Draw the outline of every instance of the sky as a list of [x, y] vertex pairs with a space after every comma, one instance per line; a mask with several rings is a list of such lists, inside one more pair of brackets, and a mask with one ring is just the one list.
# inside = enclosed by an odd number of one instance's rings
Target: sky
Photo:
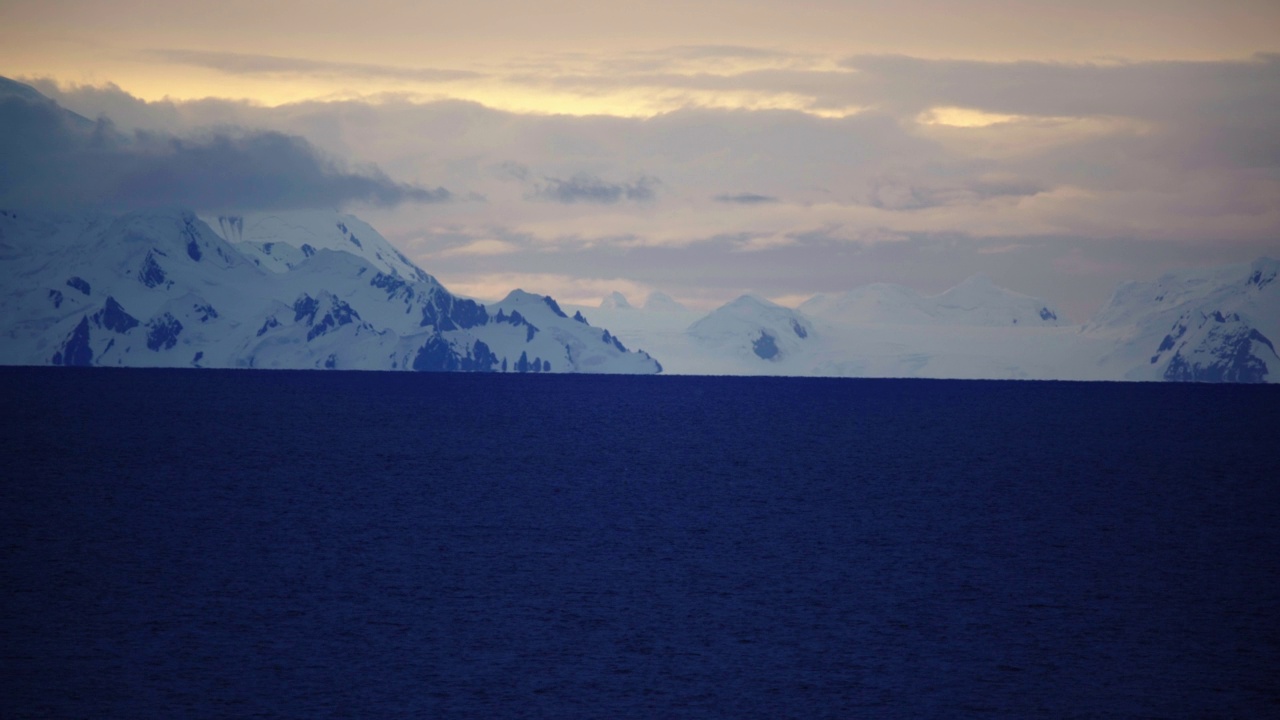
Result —
[[586, 305], [617, 289], [638, 305], [651, 291], [662, 291], [695, 308], [710, 309], [748, 291], [788, 304], [872, 282], [896, 282], [932, 294], [981, 272], [1000, 285], [1052, 301], [1073, 320], [1084, 321], [1123, 279], [1149, 280], [1168, 270], [1280, 255], [1280, 3], [1198, 1], [828, 0], [613, 3], [472, 1], [96, 2], [1, 0], [0, 75], [23, 82], [98, 124], [60, 133], [28, 105], [0, 106], [6, 169], [0, 169], [0, 201], [14, 205], [54, 196], [111, 204], [178, 203], [208, 215], [315, 205], [357, 213], [454, 292], [495, 299], [515, 287]]

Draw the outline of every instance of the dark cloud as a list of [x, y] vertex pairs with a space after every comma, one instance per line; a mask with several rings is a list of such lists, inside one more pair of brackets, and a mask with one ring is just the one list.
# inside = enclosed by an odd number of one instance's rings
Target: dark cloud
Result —
[[494, 166], [493, 169], [496, 174], [503, 177], [509, 177], [522, 182], [527, 181], [530, 176], [530, 170], [527, 165], [512, 161], [505, 161]]
[[27, 100], [29, 102], [41, 102], [47, 100], [41, 93], [32, 86], [9, 79], [10, 78], [0, 77], [0, 96], [11, 96]]
[[727, 194], [717, 195], [713, 197], [716, 202], [749, 205], [754, 205], [776, 203], [780, 202], [779, 198], [772, 196], [750, 193], [741, 193], [737, 194]]
[[374, 167], [352, 173], [324, 156], [302, 138], [282, 133], [230, 130], [187, 139], [163, 133], [138, 131], [130, 135], [121, 134], [105, 118], [93, 123], [68, 112], [49, 99], [0, 93], [0, 201], [9, 206], [100, 206], [119, 209], [178, 205], [201, 210], [335, 207], [355, 200], [385, 206], [408, 202], [441, 202], [452, 197], [445, 188], [432, 189], [396, 182]]
[[913, 210], [954, 205], [971, 204], [999, 197], [1030, 197], [1045, 191], [1045, 187], [1035, 182], [1011, 180], [1004, 182], [988, 182], [965, 176], [950, 178], [937, 178], [921, 172], [911, 179], [891, 176], [873, 177], [868, 183], [866, 194], [861, 201], [873, 207], [890, 210]]
[[[136, 128], [173, 131], [182, 127], [184, 119], [178, 107], [192, 108], [196, 103], [206, 107], [215, 102], [224, 105], [233, 104], [226, 101], [204, 101], [180, 105], [169, 99], [149, 102], [137, 98], [113, 83], [106, 83], [100, 86], [84, 85], [61, 86], [51, 78], [26, 78], [27, 83], [45, 98], [51, 99], [63, 107], [90, 117], [107, 116], [119, 128]], [[248, 102], [240, 102], [239, 106], [248, 107]], [[216, 118], [210, 118], [213, 122], [217, 122]]]
[[649, 202], [656, 198], [655, 187], [660, 183], [656, 178], [643, 176], [631, 183], [612, 183], [588, 174], [577, 174], [566, 180], [552, 177], [545, 177], [529, 195], [530, 199], [570, 204], [576, 203], [613, 204], [624, 201]]
[[482, 77], [481, 73], [470, 71], [433, 68], [411, 68], [359, 63], [348, 63], [280, 56], [176, 49], [156, 49], [148, 51], [147, 56], [167, 62], [212, 69], [231, 74], [309, 75], [375, 77], [426, 82], [444, 82]]

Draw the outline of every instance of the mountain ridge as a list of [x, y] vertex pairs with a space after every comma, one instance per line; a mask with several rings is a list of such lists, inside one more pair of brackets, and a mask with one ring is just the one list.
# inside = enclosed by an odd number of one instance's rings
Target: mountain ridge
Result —
[[[6, 340], [0, 354], [2, 364], [45, 364], [467, 371], [660, 373], [658, 361], [604, 339], [609, 332], [565, 316], [551, 298], [526, 294], [521, 304], [540, 324], [512, 323], [499, 302], [492, 313], [479, 302], [456, 297], [357, 218], [330, 211], [294, 211], [308, 232], [273, 230], [273, 249], [251, 239], [233, 245], [190, 210], [150, 210], [114, 215], [90, 212], [47, 216], [5, 210], [0, 217], [0, 238], [9, 251], [0, 259], [6, 290], [0, 308]], [[274, 262], [281, 248], [312, 248], [294, 261]], [[334, 229], [319, 249], [309, 243], [326, 224]], [[527, 303], [534, 302], [546, 312], [530, 313]], [[351, 246], [331, 249], [339, 240]]]
[[861, 286], [833, 295], [818, 295], [801, 304], [798, 309], [812, 317], [843, 324], [901, 324], [993, 326], [1055, 326], [1067, 324], [1054, 306], [1045, 300], [1015, 292], [996, 285], [984, 274], [975, 274], [944, 292], [934, 295], [925, 295], [905, 286], [887, 283], [875, 283]]

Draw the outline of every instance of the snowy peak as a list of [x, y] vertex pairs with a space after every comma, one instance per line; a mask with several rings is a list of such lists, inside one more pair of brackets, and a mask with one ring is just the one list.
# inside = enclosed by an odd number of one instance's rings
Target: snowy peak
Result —
[[118, 257], [143, 257], [138, 278], [153, 285], [160, 282], [163, 268], [202, 263], [207, 267], [228, 268], [245, 262], [238, 251], [211, 230], [191, 212], [183, 210], [167, 211], [147, 211], [128, 213], [115, 220], [101, 236], [99, 248]]
[[781, 311], [788, 311], [788, 309], [764, 298], [753, 294], [744, 294], [724, 305], [720, 309], [739, 314], [754, 315], [762, 313], [775, 313]]
[[1099, 331], [1143, 325], [1157, 316], [1170, 315], [1174, 317], [1190, 312], [1202, 314], [1240, 312], [1271, 332], [1280, 329], [1280, 286], [1275, 282], [1280, 270], [1280, 261], [1264, 257], [1250, 263], [1180, 271], [1165, 274], [1153, 282], [1127, 282], [1120, 285], [1107, 303], [1086, 326], [1086, 330]]
[[[647, 296], [641, 308], [649, 312], [680, 312], [688, 310], [683, 305], [665, 293], [654, 291]], [[619, 292], [615, 291], [601, 299], [598, 308], [608, 310], [628, 310], [637, 309]]]
[[659, 292], [652, 292], [647, 298], [643, 306], [644, 310], [652, 312], [682, 312], [688, 310], [685, 306], [666, 294]]
[[1016, 294], [997, 286], [984, 274], [976, 274], [967, 278], [960, 283], [933, 298], [941, 305], [961, 307], [972, 307], [1001, 302], [1006, 298]]
[[1250, 271], [1246, 283], [1249, 290], [1255, 292], [1260, 292], [1273, 285], [1280, 274], [1280, 260], [1263, 257], [1255, 261], [1248, 266]]
[[687, 333], [696, 340], [706, 345], [728, 349], [739, 357], [753, 357], [760, 360], [776, 362], [800, 352], [808, 343], [813, 334], [813, 328], [809, 320], [799, 313], [754, 295], [743, 295], [709, 314], [689, 327]]
[[255, 264], [273, 272], [287, 272], [322, 250], [344, 252], [361, 258], [380, 271], [409, 279], [431, 282], [435, 281], [410, 261], [373, 228], [354, 216], [321, 210], [298, 210], [294, 211], [219, 216], [215, 223], [223, 237], [234, 244]]
[[[1233, 309], [1243, 305], [1257, 305], [1250, 313], [1267, 325], [1280, 318], [1280, 308], [1276, 305], [1280, 292], [1275, 281], [1280, 270], [1280, 261], [1264, 257], [1247, 264], [1192, 269], [1168, 273], [1153, 282], [1127, 282], [1119, 285], [1107, 304], [1085, 326], [1090, 330], [1133, 326], [1154, 313], [1172, 312], [1180, 314], [1196, 306], [1202, 312]], [[1209, 305], [1222, 307], [1200, 307]]]
[[1276, 283], [1280, 262], [1270, 258], [1261, 258], [1251, 263], [1185, 270], [1166, 274], [1153, 282], [1127, 282], [1118, 287], [1109, 301], [1082, 330], [1090, 336], [1114, 338], [1117, 347], [1100, 361], [1105, 366], [1116, 366], [1129, 378], [1213, 382], [1280, 382], [1280, 362], [1276, 358], [1274, 342], [1280, 338], [1280, 284]]
[[632, 307], [625, 297], [620, 292], [614, 291], [602, 299], [599, 307], [602, 309], [630, 309]]
[[1150, 362], [1164, 368], [1162, 378], [1169, 381], [1258, 383], [1280, 378], [1280, 361], [1272, 341], [1235, 313], [1225, 315], [1218, 311], [1194, 317], [1189, 313], [1184, 314], [1162, 340]]
[[501, 301], [487, 307], [492, 323], [482, 331], [478, 330], [494, 348], [509, 346], [512, 338], [522, 339], [527, 347], [521, 350], [520, 360], [510, 356], [503, 367], [526, 367], [535, 372], [555, 371], [632, 373], [643, 374], [661, 372], [662, 366], [645, 352], [629, 349], [615, 336], [606, 329], [592, 327], [579, 312], [570, 318], [553, 298], [516, 289]]
[[984, 275], [979, 274], [970, 277], [958, 285], [939, 295], [930, 298], [934, 316], [948, 324], [986, 326], [1035, 325], [1048, 326], [1065, 325], [1058, 312], [1045, 301], [997, 286]]
[[521, 289], [517, 289], [512, 291], [501, 301], [493, 306], [513, 312], [521, 311], [527, 316], [549, 322], [551, 318], [564, 319], [570, 319], [552, 297], [527, 292]]
[[833, 295], [820, 294], [800, 305], [799, 310], [807, 315], [838, 323], [853, 324], [905, 324], [910, 325], [933, 324], [935, 319], [927, 310], [925, 299], [910, 288], [896, 284], [874, 283], [855, 288], [845, 293]]

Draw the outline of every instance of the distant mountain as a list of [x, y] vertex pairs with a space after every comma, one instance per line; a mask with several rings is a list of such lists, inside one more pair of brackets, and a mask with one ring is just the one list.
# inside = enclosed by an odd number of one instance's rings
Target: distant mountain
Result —
[[852, 324], [925, 325], [959, 325], [993, 327], [1010, 326], [1055, 326], [1067, 324], [1051, 304], [1041, 299], [1017, 293], [997, 286], [983, 275], [975, 275], [943, 293], [933, 296], [925, 296], [906, 286], [881, 283], [862, 286], [841, 294], [815, 296], [797, 308], [807, 315], [833, 323]]
[[[650, 312], [683, 312], [688, 309], [673, 298], [661, 292], [653, 292], [648, 295], [640, 309]], [[621, 292], [614, 291], [605, 296], [600, 302], [596, 309], [609, 310], [632, 310], [636, 309]]]
[[1103, 309], [1081, 330], [1083, 335], [1105, 339], [1114, 346], [1098, 363], [1127, 379], [1218, 382], [1280, 382], [1280, 363], [1275, 344], [1280, 338], [1280, 261], [1264, 257], [1252, 263], [1170, 273], [1151, 283], [1129, 282], [1120, 286]]
[[602, 299], [599, 305], [600, 309], [629, 309], [633, 307], [621, 293], [614, 291]]
[[644, 310], [652, 312], [682, 312], [688, 310], [685, 306], [666, 294], [659, 292], [653, 292], [648, 297], [643, 305]]
[[606, 329], [592, 327], [580, 312], [569, 318], [553, 299], [515, 289], [503, 300], [488, 307], [494, 322], [506, 322], [525, 329], [527, 347], [520, 350], [522, 354], [530, 354], [534, 359], [543, 358], [544, 370], [549, 369], [549, 360], [564, 356], [574, 372], [597, 372], [647, 374], [662, 371], [662, 366], [642, 351], [631, 351], [615, 336]]
[[802, 314], [753, 295], [744, 295], [715, 310], [689, 327], [686, 334], [705, 346], [740, 358], [753, 356], [761, 360], [776, 362], [797, 355], [813, 344], [813, 325]]
[[1264, 258], [1249, 264], [1176, 272], [1151, 283], [1121, 284], [1107, 305], [1085, 326], [1067, 326], [1050, 303], [997, 287], [979, 275], [937, 296], [924, 296], [908, 288], [889, 284], [866, 285], [838, 295], [817, 296], [793, 311], [753, 296], [744, 296], [702, 318], [687, 329], [684, 344], [656, 332], [647, 337], [640, 326], [628, 327], [628, 337], [649, 347], [659, 347], [672, 372], [711, 372], [822, 376], [1175, 381], [1254, 383], [1280, 381], [1280, 363], [1276, 343], [1280, 338], [1280, 261]]
[[221, 235], [194, 214], [181, 210], [137, 212], [117, 216], [88, 212], [55, 215], [0, 209], [0, 274], [5, 292], [0, 298], [0, 364], [372, 369], [385, 370], [654, 373], [662, 367], [646, 354], [630, 352], [607, 331], [566, 316], [550, 298], [517, 292], [492, 308], [455, 296], [397, 251], [372, 228], [352, 216], [323, 211], [218, 218]]

